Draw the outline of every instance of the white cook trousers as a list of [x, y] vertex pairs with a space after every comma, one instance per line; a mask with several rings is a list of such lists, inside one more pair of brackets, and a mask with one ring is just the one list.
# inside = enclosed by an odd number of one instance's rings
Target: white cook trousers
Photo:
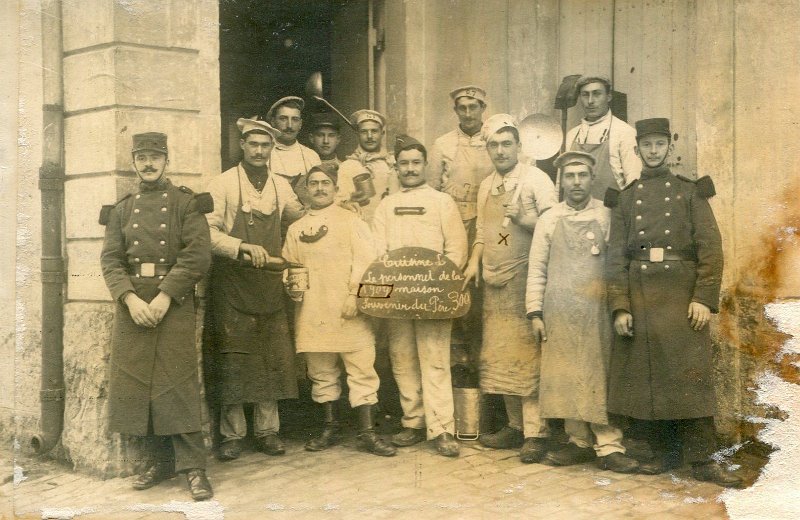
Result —
[[311, 395], [314, 402], [321, 403], [329, 402], [338, 400], [341, 395], [341, 366], [338, 359], [341, 358], [346, 372], [349, 391], [349, 400], [351, 407], [377, 403], [377, 393], [379, 386], [379, 379], [374, 367], [375, 357], [375, 347], [371, 347], [352, 352], [306, 352], [307, 373], [312, 383]]
[[[247, 424], [242, 404], [233, 404], [224, 407], [221, 414], [220, 431], [224, 442], [239, 440], [245, 437], [247, 433]], [[265, 436], [269, 434], [277, 434], [280, 426], [277, 401], [275, 399], [254, 404], [253, 421], [254, 419], [254, 435], [256, 438]]]
[[450, 366], [450, 337], [452, 320], [412, 320], [388, 319], [389, 347], [393, 373], [399, 390], [401, 403], [404, 414], [401, 422], [404, 427], [419, 429], [427, 428], [427, 438], [432, 440], [444, 432], [454, 434], [454, 410]]
[[[572, 419], [565, 419], [564, 426], [570, 442], [582, 448], [593, 447], [597, 456], [602, 457], [616, 452], [624, 454], [626, 450], [622, 444], [623, 434], [620, 429], [610, 425], [595, 423]], [[596, 438], [596, 442], [593, 443], [592, 432]]]
[[508, 421], [508, 426], [524, 432], [524, 438], [543, 438], [548, 436], [548, 430], [546, 420], [541, 417], [538, 396], [532, 397], [526, 397], [510, 395], [503, 395]]

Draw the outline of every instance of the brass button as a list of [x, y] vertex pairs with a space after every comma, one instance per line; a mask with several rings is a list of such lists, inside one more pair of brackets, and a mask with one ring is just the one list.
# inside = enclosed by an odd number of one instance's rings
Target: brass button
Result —
[[666, 187], [670, 187], [671, 185], [671, 184], [668, 180], [665, 184]]
[[640, 230], [639, 233], [639, 235], [644, 235], [645, 233], [645, 231], [644, 230]]
[[644, 187], [643, 184], [639, 183], [637, 187], [640, 189], [642, 189]]
[[138, 193], [135, 197], [135, 199], [140, 199], [141, 197], [140, 193], [139, 195]]
[[642, 204], [642, 200], [637, 200], [636, 203], [637, 205], [641, 205]]
[[636, 218], [636, 220], [641, 220], [642, 218], [642, 216], [641, 215], [637, 215]]
[[665, 264], [664, 267], [665, 270], [667, 270], [671, 267], [667, 264]]
[[672, 248], [672, 246], [667, 246], [666, 248], [667, 250], [671, 250]]
[[164, 198], [168, 198], [166, 197], [168, 196], [166, 192], [164, 192], [163, 194], [162, 192], [162, 197]]
[[164, 263], [165, 261], [165, 259], [164, 258], [160, 258], [159, 261], [160, 263]]
[[140, 278], [140, 274], [136, 274], [136, 278]]
[[138, 214], [139, 212], [140, 214], [140, 210], [141, 209], [138, 208], [134, 209], [134, 213]]
[[159, 280], [163, 280], [164, 278], [164, 276], [162, 275], [160, 275], [158, 276]]
[[134, 223], [132, 226], [133, 228], [137, 228], [139, 227], [138, 223]]
[[647, 268], [647, 264], [642, 264], [641, 266], [641, 270], [646, 270]]
[[166, 245], [166, 242], [163, 240], [162, 240], [159, 242], [161, 246]]
[[166, 212], [167, 211], [167, 207], [162, 207], [161, 210], [162, 212]]
[[160, 228], [166, 228], [166, 224], [165, 223], [161, 223], [160, 226]]
[[135, 245], [139, 245], [139, 241], [138, 240], [134, 240], [133, 244]]
[[665, 197], [664, 201], [665, 200], [667, 202], [669, 202], [671, 200], [670, 197]]
[[670, 230], [668, 229], [664, 231], [665, 235], [669, 235], [670, 234]]
[[665, 213], [665, 215], [666, 217], [670, 217], [672, 215], [670, 214], [672, 213], [669, 212]]
[[138, 263], [140, 260], [140, 258], [139, 257], [135, 257], [134, 260], [134, 262]]

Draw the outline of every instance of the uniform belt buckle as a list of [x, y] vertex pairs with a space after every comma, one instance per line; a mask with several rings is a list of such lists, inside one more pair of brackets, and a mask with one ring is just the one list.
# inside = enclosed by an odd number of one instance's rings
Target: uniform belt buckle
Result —
[[140, 271], [141, 277], [155, 277], [155, 263], [142, 263], [140, 267]]
[[652, 262], [659, 263], [664, 261], [664, 248], [649, 248], [649, 261]]

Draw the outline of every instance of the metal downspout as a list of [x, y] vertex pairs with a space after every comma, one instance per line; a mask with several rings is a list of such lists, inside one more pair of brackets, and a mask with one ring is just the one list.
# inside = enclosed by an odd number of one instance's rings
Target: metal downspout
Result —
[[42, 165], [39, 171], [39, 188], [41, 192], [42, 240], [41, 275], [42, 293], [42, 342], [41, 349], [42, 361], [40, 398], [41, 402], [40, 432], [31, 439], [31, 446], [37, 454], [45, 454], [51, 451], [60, 440], [63, 426], [65, 388], [63, 366], [64, 259], [62, 252], [62, 241], [64, 178], [64, 150], [62, 48], [62, 13], [60, 0], [42, 0], [43, 106], [43, 142]]

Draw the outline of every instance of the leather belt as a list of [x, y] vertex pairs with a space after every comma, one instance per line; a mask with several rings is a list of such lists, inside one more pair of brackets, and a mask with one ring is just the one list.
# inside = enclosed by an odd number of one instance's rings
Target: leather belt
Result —
[[141, 278], [152, 278], [158, 276], [166, 276], [169, 272], [172, 266], [166, 264], [142, 263], [134, 266], [131, 274]]
[[697, 261], [696, 257], [692, 255], [668, 252], [663, 248], [648, 248], [648, 249], [637, 251], [629, 255], [630, 260], [658, 263], [666, 261]]

